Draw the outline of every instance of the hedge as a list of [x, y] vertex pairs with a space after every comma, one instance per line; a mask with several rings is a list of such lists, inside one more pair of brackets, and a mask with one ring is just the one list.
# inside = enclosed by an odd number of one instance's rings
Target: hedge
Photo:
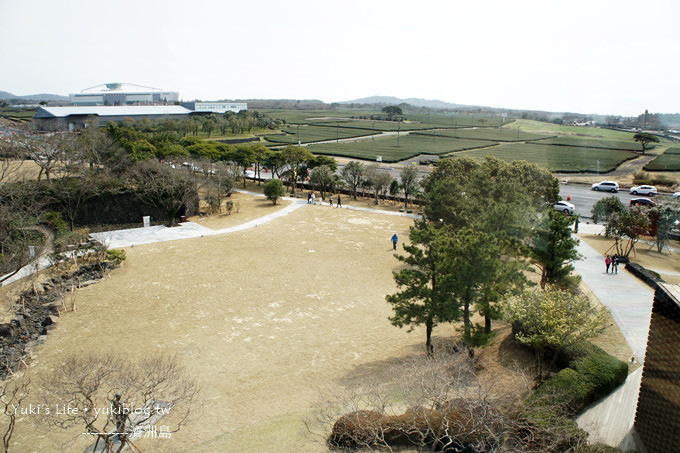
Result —
[[628, 364], [611, 356], [598, 347], [589, 343], [574, 348], [558, 357], [559, 361], [570, 355], [572, 359], [568, 366], [543, 383], [531, 398], [532, 402], [541, 406], [544, 402], [549, 406], [557, 405], [564, 407], [568, 414], [573, 415], [579, 413], [588, 405], [607, 395], [624, 382], [628, 374]]

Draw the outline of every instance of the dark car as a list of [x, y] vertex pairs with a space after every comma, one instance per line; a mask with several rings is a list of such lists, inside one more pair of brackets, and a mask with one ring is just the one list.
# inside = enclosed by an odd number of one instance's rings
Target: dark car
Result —
[[656, 206], [655, 202], [648, 198], [634, 198], [630, 200], [630, 206], [637, 206], [635, 205], [644, 206]]

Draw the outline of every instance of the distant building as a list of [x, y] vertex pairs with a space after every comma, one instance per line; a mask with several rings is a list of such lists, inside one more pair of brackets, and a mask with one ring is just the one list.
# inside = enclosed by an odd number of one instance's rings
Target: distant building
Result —
[[109, 122], [119, 122], [125, 120], [153, 119], [152, 120], [168, 118], [179, 119], [189, 117], [193, 112], [187, 108], [177, 105], [144, 105], [140, 106], [86, 106], [54, 107], [42, 106], [33, 117], [34, 123], [42, 130], [61, 130], [66, 129], [70, 130], [81, 129], [94, 120], [100, 127]]
[[179, 92], [165, 91], [160, 89], [125, 83], [108, 83], [89, 88], [76, 93], [69, 94], [70, 99], [73, 104], [79, 106], [115, 106], [149, 104], [173, 104], [179, 102]]
[[181, 105], [197, 113], [224, 113], [228, 111], [236, 113], [243, 110], [247, 110], [247, 103], [217, 102], [209, 102], [194, 101], [190, 102], [182, 102]]

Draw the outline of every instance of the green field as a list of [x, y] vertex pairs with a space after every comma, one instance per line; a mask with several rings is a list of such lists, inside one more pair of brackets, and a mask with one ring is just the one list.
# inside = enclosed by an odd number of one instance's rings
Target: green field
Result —
[[6, 107], [4, 108], [0, 108], [0, 117], [2, 117], [19, 121], [25, 121], [23, 122], [32, 121], [33, 115], [39, 110], [36, 108], [16, 108]]
[[275, 145], [282, 144], [297, 144], [298, 142], [305, 143], [311, 143], [320, 141], [342, 139], [365, 136], [373, 134], [372, 130], [330, 126], [324, 126], [288, 125], [284, 128], [286, 135], [264, 135], [265, 140]]
[[559, 136], [561, 137], [549, 138], [540, 142], [540, 143], [557, 145], [572, 146], [576, 146], [590, 148], [598, 148], [615, 149], [631, 151], [641, 151], [641, 146], [639, 143], [632, 141], [632, 135], [630, 140], [625, 141], [619, 140], [612, 140], [591, 138], [572, 136]]
[[490, 141], [444, 138], [437, 138], [433, 139], [429, 137], [416, 135], [405, 135], [398, 138], [394, 136], [377, 138], [373, 140], [367, 139], [355, 142], [335, 143], [329, 143], [313, 145], [308, 148], [312, 153], [346, 157], [369, 160], [373, 161], [378, 156], [382, 156], [383, 162], [396, 162], [424, 154], [440, 155], [463, 150], [495, 145], [497, 142]]
[[614, 170], [617, 166], [626, 161], [637, 157], [636, 153], [618, 150], [533, 144], [510, 143], [494, 147], [478, 150], [463, 151], [454, 155], [458, 157], [470, 157], [482, 159], [490, 155], [507, 161], [518, 160], [525, 160], [548, 169], [553, 172], [573, 173], [577, 172], [604, 173]]
[[549, 136], [537, 134], [509, 128], [487, 127], [482, 128], [446, 129], [438, 129], [434, 132], [430, 131], [425, 131], [418, 134], [431, 135], [434, 133], [439, 136], [463, 138], [489, 140], [504, 142], [522, 141], [533, 140], [537, 140], [549, 138]]
[[357, 128], [368, 129], [380, 131], [412, 131], [423, 130], [428, 128], [427, 124], [423, 124], [419, 122], [412, 122], [408, 121], [404, 122], [389, 121], [353, 120], [346, 119], [343, 121], [328, 121], [328, 120], [311, 123], [308, 124], [316, 126], [319, 125], [334, 126], [339, 124], [340, 127]]
[[644, 168], [645, 170], [658, 171], [680, 171], [680, 147], [671, 147], [662, 154], [647, 164]]

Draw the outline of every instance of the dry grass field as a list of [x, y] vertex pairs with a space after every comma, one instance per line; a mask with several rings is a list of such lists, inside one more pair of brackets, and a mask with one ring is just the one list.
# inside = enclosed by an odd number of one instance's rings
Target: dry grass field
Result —
[[[73, 300], [78, 309], [61, 317], [57, 328], [50, 332], [47, 342], [37, 347], [31, 367], [25, 372], [39, 388], [38, 375], [60, 368], [66, 354], [117, 350], [137, 359], [154, 352], [174, 353], [194, 373], [202, 388], [202, 408], [195, 411], [193, 422], [168, 439], [141, 439], [136, 444], [145, 451], [327, 452], [327, 447], [306, 435], [303, 421], [331, 391], [341, 391], [376, 377], [389, 380], [405, 359], [424, 354], [424, 328], [411, 332], [391, 326], [387, 318], [392, 313], [384, 297], [396, 289], [391, 273], [398, 264], [391, 251], [390, 236], [396, 232], [403, 241], [413, 220], [404, 217], [310, 205], [258, 227], [230, 234], [126, 248], [127, 260], [100, 283], [79, 290]], [[31, 415], [19, 419], [11, 447], [16, 451], [83, 451], [91, 442], [80, 427], [66, 431], [34, 424]], [[496, 343], [478, 354], [481, 372], [505, 377], [503, 384], [511, 391], [516, 379], [515, 362], [531, 364], [532, 356], [511, 342], [508, 327], [498, 322]], [[191, 219], [213, 229], [226, 228], [281, 208], [253, 195], [235, 193], [232, 198], [240, 203], [238, 214]], [[448, 341], [457, 336], [456, 326], [438, 326], [434, 332], [436, 342]], [[603, 346], [619, 347], [622, 337], [613, 326]], [[11, 287], [2, 289], [3, 302], [8, 306]], [[360, 199], [356, 204], [369, 206], [373, 201]], [[40, 404], [37, 390], [31, 398]], [[388, 204], [386, 210], [399, 209]]]

